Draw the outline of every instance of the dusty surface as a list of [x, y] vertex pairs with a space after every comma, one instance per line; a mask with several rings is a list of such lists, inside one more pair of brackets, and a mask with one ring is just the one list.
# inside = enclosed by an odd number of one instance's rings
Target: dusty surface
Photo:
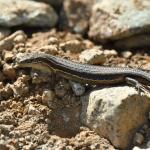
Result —
[[1, 50], [4, 46], [6, 49], [1, 51], [0, 76], [0, 98], [1, 102], [0, 107], [0, 149], [43, 149], [41, 148], [50, 149], [62, 149], [66, 148], [71, 150], [74, 149], [114, 149], [108, 140], [102, 138], [97, 134], [87, 128], [84, 128], [80, 121], [80, 116], [81, 104], [80, 97], [75, 95], [73, 92], [69, 82], [61, 77], [57, 76], [55, 86], [52, 86], [51, 76], [40, 72], [36, 70], [16, 68], [14, 67], [15, 61], [14, 62], [15, 55], [19, 52], [25, 52], [42, 51], [71, 59], [78, 60], [79, 53], [77, 53], [76, 48], [77, 44], [72, 42], [70, 49], [75, 50], [75, 53], [72, 52], [72, 58], [69, 51], [64, 48], [68, 46], [68, 42], [65, 46], [65, 44], [69, 39], [78, 40], [78, 47], [85, 49], [94, 46], [91, 41], [84, 41], [80, 36], [62, 32], [57, 32], [54, 30], [46, 32], [39, 32], [32, 34], [31, 38], [28, 38], [28, 35], [20, 31], [14, 33], [1, 42]]
[[[6, 48], [1, 52], [0, 75], [0, 98], [1, 102], [0, 107], [0, 130], [1, 134], [0, 139], [0, 148], [21, 149], [40, 149], [44, 147], [52, 149], [61, 149], [65, 148], [72, 149], [114, 149], [112, 145], [107, 140], [100, 137], [100, 136], [86, 128], [83, 128], [79, 118], [81, 110], [81, 102], [79, 97], [74, 94], [68, 81], [58, 76], [57, 75], [55, 86], [52, 86], [51, 76], [49, 74], [45, 74], [35, 70], [27, 69], [15, 69], [13, 65], [14, 56], [20, 52], [29, 52], [42, 51], [49, 54], [58, 55], [67, 59], [78, 61], [81, 51], [92, 48], [97, 50], [97, 46], [89, 40], [85, 40], [79, 35], [75, 35], [65, 32], [58, 32], [54, 29], [54, 30], [34, 33], [29, 35], [20, 31], [18, 31], [3, 41], [2, 47]], [[115, 50], [109, 50], [102, 47], [98, 47], [105, 53], [105, 60], [104, 65], [119, 66], [128, 66], [137, 67], [141, 66], [143, 68], [148, 70], [150, 66], [150, 58], [148, 52], [134, 52], [130, 51], [118, 52]], [[72, 42], [77, 41], [79, 42]]]
[[[149, 30], [150, 25], [149, 12], [150, 4], [149, 0], [130, 0], [126, 1], [120, 0], [102, 0], [98, 1], [94, 0], [37, 0], [33, 1], [27, 0], [20, 1], [14, 0], [1, 0], [0, 3], [0, 83], [0, 150], [91, 150], [111, 150], [116, 149], [108, 140], [101, 137], [96, 133], [82, 124], [80, 116], [82, 109], [81, 95], [87, 94], [91, 88], [87, 86], [71, 82], [57, 75], [55, 83], [51, 75], [29, 68], [16, 68], [15, 63], [15, 56], [19, 53], [42, 52], [54, 55], [77, 62], [101, 65], [139, 68], [150, 71], [150, 50], [149, 45], [150, 41]], [[131, 146], [136, 148], [150, 148], [150, 114], [142, 117], [149, 120], [135, 133]], [[94, 41], [99, 42], [103, 42], [106, 44], [94, 43]], [[138, 48], [147, 46], [147, 48]], [[120, 48], [121, 50], [115, 48]]]

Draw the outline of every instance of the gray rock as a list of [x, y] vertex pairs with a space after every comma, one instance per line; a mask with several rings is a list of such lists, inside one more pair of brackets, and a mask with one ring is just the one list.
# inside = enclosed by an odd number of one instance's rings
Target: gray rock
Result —
[[106, 58], [104, 54], [104, 51], [103, 51], [99, 49], [94, 48], [92, 49], [88, 49], [81, 52], [79, 56], [80, 62], [90, 64], [103, 64], [105, 62]]
[[57, 15], [51, 6], [48, 5], [43, 3], [31, 1], [25, 0], [17, 1], [19, 0], [1, 0], [0, 3], [0, 25], [2, 26], [9, 27], [21, 25], [28, 26], [45, 26], [52, 27], [56, 24], [57, 20]]
[[74, 32], [82, 34], [85, 34], [88, 28], [89, 24], [89, 17], [90, 19], [91, 11], [92, 7], [95, 0], [65, 0], [63, 3], [63, 10], [61, 11], [60, 24], [60, 28], [68, 29]]
[[134, 35], [143, 33], [148, 32], [150, 31], [150, 1], [146, 0], [137, 0], [139, 1], [130, 0], [126, 1], [122, 0], [99, 0], [101, 1], [97, 1], [97, 2], [93, 8], [90, 24], [89, 36], [94, 39], [94, 40], [99, 42], [102, 41], [115, 40], [122, 39], [126, 37], [129, 37]]
[[84, 94], [85, 92], [85, 87], [79, 83], [71, 81], [70, 82], [72, 89], [74, 92], [76, 96], [80, 96]]
[[142, 144], [144, 141], [144, 136], [140, 133], [137, 132], [135, 135], [134, 139], [134, 143], [137, 144]]
[[135, 48], [142, 47], [146, 47], [150, 46], [150, 35], [148, 34], [139, 34], [141, 35], [136, 35], [123, 39], [119, 40], [114, 42], [114, 46], [117, 48]]
[[117, 87], [107, 88], [91, 92], [87, 97], [83, 97], [82, 99], [83, 105], [81, 117], [81, 121], [86, 125], [95, 130], [99, 135], [104, 137], [110, 140], [113, 145], [118, 148], [124, 149], [128, 147], [128, 146], [132, 140], [133, 136], [136, 131], [148, 118], [145, 114], [149, 111], [150, 107], [150, 95], [142, 94], [140, 95], [134, 88], [125, 86], [123, 87]]

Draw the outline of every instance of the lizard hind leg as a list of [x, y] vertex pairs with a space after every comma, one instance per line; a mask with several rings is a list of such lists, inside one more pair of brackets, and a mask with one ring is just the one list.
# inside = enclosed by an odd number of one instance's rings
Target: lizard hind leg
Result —
[[137, 89], [139, 94], [142, 92], [140, 91], [150, 93], [150, 88], [149, 87], [142, 84], [138, 81], [135, 79], [128, 77], [125, 78], [125, 79], [127, 83], [133, 86]]

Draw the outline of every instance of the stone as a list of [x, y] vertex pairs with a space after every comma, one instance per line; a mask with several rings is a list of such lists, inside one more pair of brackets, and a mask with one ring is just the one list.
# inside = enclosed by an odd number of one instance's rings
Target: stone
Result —
[[59, 43], [59, 40], [55, 37], [50, 37], [48, 40], [48, 44], [51, 45], [57, 45], [58, 47]]
[[123, 49], [136, 48], [149, 47], [150, 45], [150, 35], [148, 34], [139, 34], [141, 35], [136, 35], [123, 39], [119, 40], [114, 42], [114, 47], [122, 49], [125, 48]]
[[65, 42], [60, 44], [61, 49], [64, 51], [69, 51], [74, 53], [78, 53], [82, 51], [85, 47], [83, 43], [81, 41], [77, 40], [69, 40]]
[[13, 92], [14, 97], [19, 97], [27, 95], [29, 92], [29, 86], [27, 80], [28, 82], [28, 79], [24, 81], [23, 78], [24, 77], [20, 77], [11, 85], [11, 90], [12, 88]]
[[5, 63], [3, 66], [3, 74], [7, 76], [8, 79], [15, 80], [16, 78], [16, 72], [14, 68], [12, 68], [14, 67], [9, 64]]
[[84, 94], [85, 92], [85, 88], [82, 84], [75, 82], [74, 82], [70, 80], [69, 82], [70, 82], [72, 89], [76, 96], [80, 96]]
[[142, 144], [144, 140], [144, 136], [140, 133], [137, 132], [135, 135], [134, 139], [134, 143], [137, 144]]
[[4, 56], [4, 60], [5, 62], [12, 61], [12, 60], [14, 56], [15, 55], [11, 52], [13, 51], [5, 51], [4, 54], [3, 58]]
[[82, 108], [81, 119], [82, 123], [86, 125], [97, 132], [100, 136], [104, 137], [110, 140], [113, 145], [117, 148], [123, 149], [128, 148], [128, 146], [132, 143], [129, 143], [133, 140], [132, 138], [137, 129], [142, 125], [149, 119], [146, 115], [149, 111], [150, 107], [150, 96], [143, 93], [139, 94], [133, 87], [124, 86], [120, 87], [113, 87], [96, 90], [92, 92], [88, 95], [84, 97], [82, 97], [82, 104], [83, 102]]
[[42, 100], [43, 104], [49, 105], [48, 104], [50, 103], [48, 102], [52, 102], [54, 99], [55, 95], [53, 91], [51, 90], [44, 90], [42, 96]]
[[117, 51], [112, 49], [113, 50], [106, 50], [108, 49], [104, 50], [104, 52], [103, 52], [106, 57], [109, 58], [107, 57], [117, 56], [118, 55]]
[[37, 51], [44, 52], [48, 54], [54, 55], [58, 54], [58, 45], [46, 45], [44, 46], [43, 46], [37, 49]]
[[105, 62], [106, 58], [103, 51], [98, 49], [96, 49], [92, 48], [94, 49], [89, 49], [85, 50], [80, 53], [79, 58], [80, 62], [90, 64], [103, 64]]
[[133, 55], [131, 51], [124, 51], [121, 53], [123, 57], [128, 59], [129, 58]]
[[[142, 34], [150, 31], [150, 17], [149, 19], [150, 13], [150, 1], [146, 0], [137, 0], [139, 1], [131, 0], [126, 1], [120, 0], [101, 0], [96, 2], [94, 6], [92, 11], [92, 15], [90, 21], [89, 37], [93, 39], [98, 42], [106, 42], [112, 40], [117, 40], [127, 38], [138, 34]], [[128, 44], [127, 42], [126, 45]]]
[[26, 37], [26, 35], [23, 31], [19, 30], [15, 32], [9, 36], [0, 41], [0, 51], [3, 51], [4, 49], [7, 50], [12, 50], [12, 49], [14, 45], [14, 40], [17, 36], [21, 36]]
[[75, 32], [75, 33], [86, 34], [86, 32], [88, 29], [89, 24], [89, 20], [91, 13], [92, 6], [95, 0], [65, 0], [63, 3], [63, 8], [60, 14], [60, 28], [66, 29]]
[[0, 3], [0, 25], [3, 26], [8, 27], [19, 26], [23, 25], [24, 26], [39, 26], [46, 27], [44, 26], [51, 27], [55, 26], [55, 25], [57, 21], [57, 15], [51, 6], [41, 2], [37, 2], [26, 0], [1, 0]]

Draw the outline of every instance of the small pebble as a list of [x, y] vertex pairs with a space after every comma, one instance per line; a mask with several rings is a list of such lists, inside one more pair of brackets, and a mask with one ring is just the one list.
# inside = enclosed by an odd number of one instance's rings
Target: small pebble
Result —
[[9, 79], [13, 80], [16, 79], [16, 72], [14, 68], [10, 65], [6, 63], [3, 65], [3, 71], [4, 75], [6, 75], [8, 79]]
[[47, 46], [40, 47], [37, 51], [45, 52], [45, 53], [54, 55], [58, 54], [58, 50], [59, 52], [58, 47], [57, 45], [45, 45]]
[[71, 85], [72, 89], [76, 96], [80, 96], [84, 94], [85, 92], [85, 87], [81, 84], [76, 82], [70, 81], [69, 81]]
[[125, 58], [130, 58], [132, 56], [132, 52], [130, 51], [124, 51], [123, 53], [122, 51], [122, 56]]
[[141, 144], [142, 144], [144, 140], [144, 136], [140, 133], [136, 133], [134, 139], [134, 143]]
[[13, 55], [14, 56], [12, 52], [10, 51], [5, 51], [4, 55], [3, 58], [4, 56], [4, 61], [7, 62], [13, 59]]
[[117, 56], [118, 54], [116, 50], [104, 50], [104, 54], [106, 57]]
[[48, 40], [48, 44], [51, 45], [57, 45], [58, 47], [59, 43], [59, 40], [55, 37], [50, 37]]
[[42, 96], [42, 100], [43, 104], [47, 104], [46, 105], [50, 102], [53, 101], [53, 100], [55, 96], [54, 92], [51, 90], [44, 90]]
[[85, 50], [82, 52], [81, 53], [79, 56], [79, 58], [80, 62], [90, 64], [103, 64], [105, 62], [106, 58], [103, 52], [104, 51], [102, 51], [98, 49], [88, 49], [86, 50]]
[[81, 42], [77, 40], [71, 40], [69, 41], [64, 42], [66, 43], [61, 43], [60, 46], [63, 51], [69, 51], [74, 53], [78, 53], [85, 49], [85, 45]]
[[26, 39], [27, 39], [26, 35], [22, 32], [23, 33], [18, 35], [14, 38], [14, 42], [17, 44], [18, 43], [25, 43]]
[[22, 79], [22, 77], [20, 77], [16, 80], [18, 81], [16, 81], [11, 85], [11, 89], [13, 90], [14, 97], [20, 97], [26, 95], [28, 92], [29, 94], [29, 88], [28, 84], [23, 82]]

